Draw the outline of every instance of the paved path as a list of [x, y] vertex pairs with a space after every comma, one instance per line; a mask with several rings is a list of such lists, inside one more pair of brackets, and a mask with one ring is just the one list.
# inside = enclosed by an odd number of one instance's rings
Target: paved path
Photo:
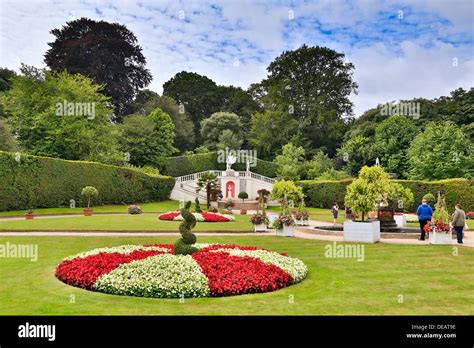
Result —
[[[34, 231], [25, 232], [11, 231], [1, 231], [0, 236], [76, 236], [99, 237], [126, 237], [179, 236], [178, 232], [174, 233], [170, 232], [123, 232], [103, 231], [99, 232], [63, 231], [46, 232]], [[330, 226], [334, 225], [330, 222], [310, 220], [310, 227], [297, 227], [295, 233], [295, 237], [305, 239], [325, 241], [330, 241], [343, 242], [343, 235], [319, 234], [311, 229], [316, 226]], [[247, 233], [205, 232], [197, 232], [198, 236], [247, 236], [251, 237], [268, 236], [275, 236], [274, 230], [262, 233]], [[380, 243], [396, 244], [428, 245], [429, 241], [420, 241], [416, 239], [404, 238], [382, 238]], [[469, 247], [474, 247], [474, 231], [465, 231], [464, 246]], [[40, 219], [49, 218], [72, 217], [81, 215], [50, 215], [46, 216], [35, 216]], [[25, 217], [10, 217], [8, 218], [0, 218], [0, 220], [21, 220]], [[458, 245], [454, 239], [452, 245]], [[100, 214], [103, 215], [117, 215], [115, 214]]]

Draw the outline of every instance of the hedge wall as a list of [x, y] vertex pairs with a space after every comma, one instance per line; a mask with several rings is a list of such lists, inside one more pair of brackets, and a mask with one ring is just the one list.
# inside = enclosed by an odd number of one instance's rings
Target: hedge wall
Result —
[[0, 151], [0, 211], [7, 210], [69, 206], [71, 199], [75, 200], [77, 206], [83, 206], [87, 203], [81, 195], [81, 191], [84, 186], [95, 186], [99, 192], [99, 197], [93, 201], [93, 205], [112, 204], [124, 204], [157, 201], [168, 199], [175, 182], [174, 178], [165, 176], [154, 176], [146, 174], [137, 170], [92, 162], [70, 161], [44, 157], [21, 155], [20, 160], [16, 161], [15, 154]]
[[[226, 163], [217, 163], [218, 156], [217, 152], [211, 152], [211, 153], [188, 155], [185, 156], [171, 157], [167, 159], [167, 163], [163, 172], [168, 175], [175, 177], [186, 175], [209, 170], [226, 170]], [[251, 168], [251, 171], [268, 177], [276, 177], [277, 170], [278, 166], [272, 162], [257, 159], [257, 163], [256, 166]], [[232, 168], [238, 171], [245, 171], [246, 167], [246, 163], [236, 163]]]
[[[437, 197], [438, 192], [444, 195], [450, 212], [456, 203], [462, 204], [467, 212], [474, 210], [474, 183], [466, 179], [445, 179], [447, 180], [431, 181], [399, 180], [394, 180], [402, 185], [411, 189], [414, 195], [414, 203], [411, 207], [407, 207], [407, 211], [414, 212], [425, 194], [430, 193]], [[334, 202], [338, 202], [340, 206], [343, 204], [347, 186], [352, 182], [352, 179], [337, 181], [321, 181], [311, 180], [299, 181], [297, 184], [301, 186], [305, 195], [305, 202], [308, 207], [330, 208]]]

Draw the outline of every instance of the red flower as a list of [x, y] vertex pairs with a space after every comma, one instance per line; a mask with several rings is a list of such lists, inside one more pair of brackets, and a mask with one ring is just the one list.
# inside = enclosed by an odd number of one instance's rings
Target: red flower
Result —
[[229, 221], [229, 218], [226, 217], [215, 213], [207, 212], [202, 212], [201, 214], [206, 222], [225, 222]]
[[66, 260], [62, 262], [57, 266], [55, 275], [64, 282], [70, 285], [88, 289], [92, 289], [95, 282], [99, 277], [110, 272], [122, 264], [142, 259], [159, 254], [163, 254], [163, 252], [155, 251], [136, 250], [129, 254], [116, 253], [101, 253], [82, 258], [78, 257], [70, 260]]
[[211, 295], [215, 297], [252, 293], [256, 293], [274, 291], [289, 285], [293, 282], [293, 277], [275, 265], [269, 265], [257, 259], [247, 256], [232, 256], [227, 253], [222, 252], [206, 253], [199, 252], [192, 255], [193, 259], [201, 266], [203, 272], [207, 277]]
[[178, 211], [176, 212], [168, 212], [160, 215], [159, 218], [161, 220], [172, 220], [179, 215], [180, 215], [180, 212]]

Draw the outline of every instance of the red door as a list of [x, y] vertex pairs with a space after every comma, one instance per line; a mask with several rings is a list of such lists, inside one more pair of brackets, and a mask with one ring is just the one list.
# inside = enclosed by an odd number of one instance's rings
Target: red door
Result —
[[226, 183], [226, 198], [232, 197], [233, 199], [235, 196], [235, 186], [234, 182], [230, 181]]

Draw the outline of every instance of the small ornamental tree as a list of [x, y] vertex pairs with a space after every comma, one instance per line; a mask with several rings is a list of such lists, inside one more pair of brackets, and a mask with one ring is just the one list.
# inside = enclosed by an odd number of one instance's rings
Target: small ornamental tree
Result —
[[202, 174], [202, 175], [198, 180], [197, 185], [196, 192], [198, 192], [202, 189], [205, 189], [206, 193], [207, 205], [207, 209], [211, 208], [210, 207], [210, 199], [211, 191], [212, 189], [216, 189], [218, 185], [218, 180], [216, 175], [212, 172], [207, 172]]
[[359, 177], [352, 182], [347, 188], [347, 193], [345, 197], [345, 205], [351, 207], [353, 211], [360, 212], [361, 214], [362, 221], [364, 221], [365, 214], [370, 211], [374, 210], [376, 202], [380, 204], [388, 204], [389, 200], [394, 196], [394, 189], [390, 182], [390, 176], [384, 171], [382, 167], [376, 166], [369, 167], [364, 165], [359, 174]]
[[196, 197], [195, 200], [195, 212], [197, 213], [201, 213], [202, 211], [201, 206], [200, 208], [200, 203], [198, 197]]
[[82, 189], [81, 195], [86, 197], [88, 200], [88, 202], [87, 207], [90, 208], [90, 204], [92, 196], [93, 197], [97, 198], [99, 193], [98, 191], [95, 187], [91, 186], [87, 186]]
[[390, 183], [393, 189], [393, 193], [390, 199], [391, 205], [394, 210], [404, 212], [406, 207], [410, 207], [414, 202], [414, 196], [411, 190], [402, 186], [401, 184], [395, 183]]
[[238, 194], [238, 198], [242, 199], [243, 202], [249, 197], [247, 193], [248, 192], [241, 192]]
[[284, 214], [288, 213], [288, 202], [291, 200], [296, 202], [302, 200], [304, 196], [301, 187], [295, 185], [294, 181], [277, 181], [274, 186], [271, 192], [271, 199], [275, 200], [281, 203], [282, 206], [282, 210]]

